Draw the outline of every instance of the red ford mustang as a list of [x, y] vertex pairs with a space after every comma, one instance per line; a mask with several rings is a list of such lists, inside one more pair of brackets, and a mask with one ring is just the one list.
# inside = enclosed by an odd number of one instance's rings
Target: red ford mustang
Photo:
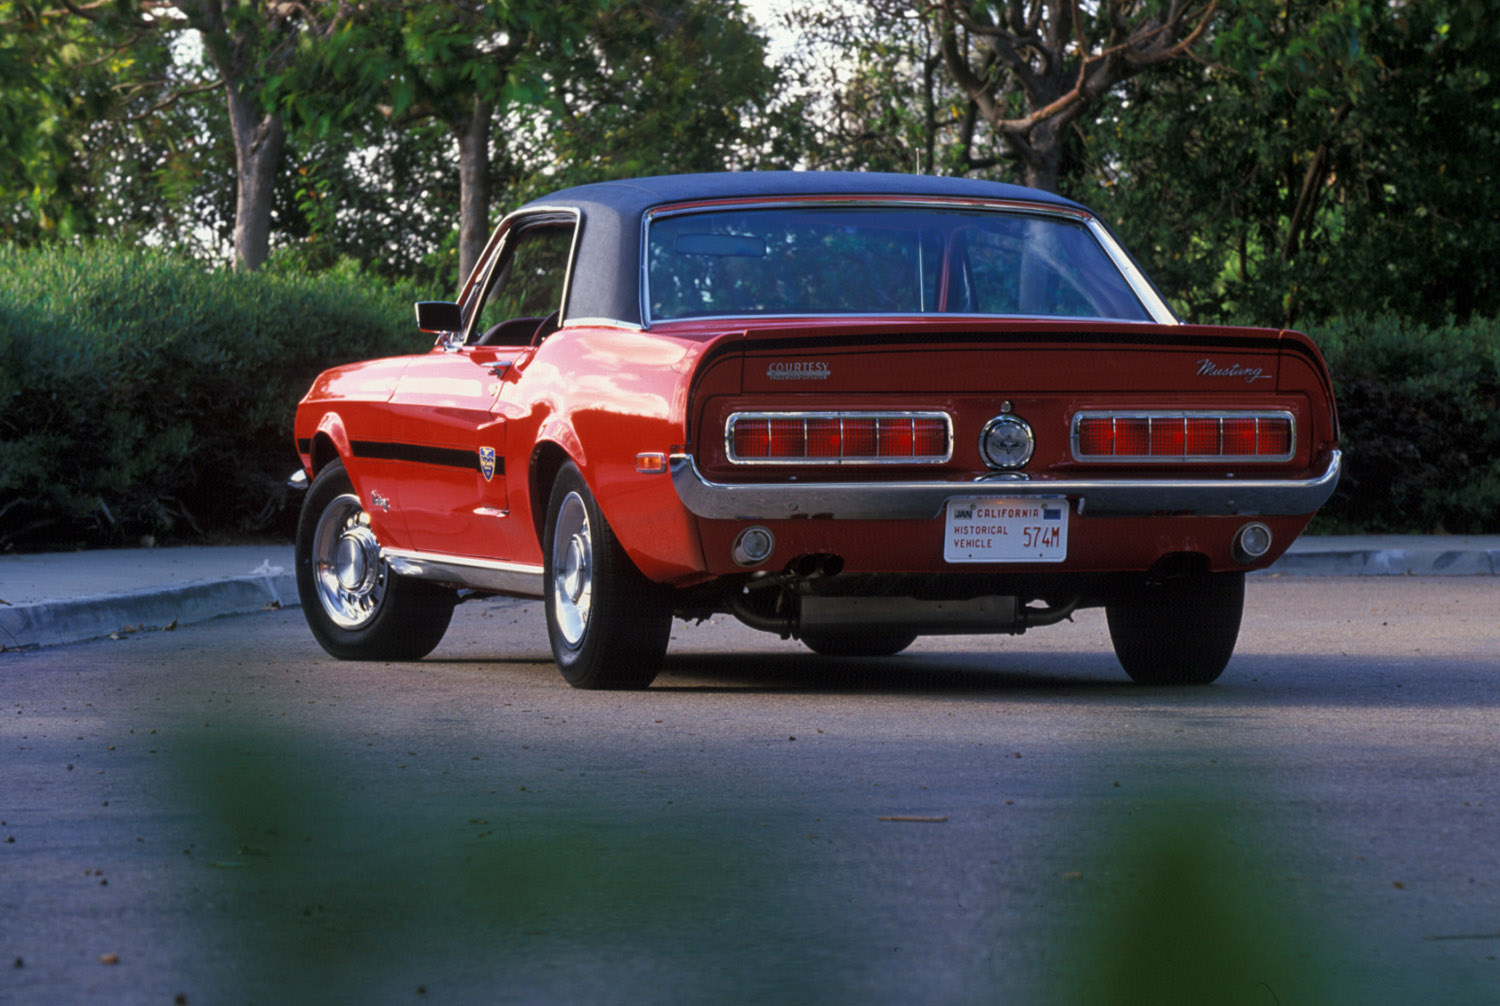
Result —
[[1206, 683], [1220, 676], [1237, 640], [1246, 572], [1274, 562], [1333, 491], [1341, 466], [1329, 374], [1316, 347], [1298, 332], [1183, 325], [1103, 224], [1084, 207], [1044, 192], [968, 179], [811, 172], [666, 176], [576, 187], [527, 204], [502, 221], [457, 301], [417, 304], [418, 327], [438, 337], [428, 353], [343, 366], [320, 375], [298, 408], [294, 435], [309, 484], [295, 548], [302, 607], [319, 643], [342, 659], [419, 659], [439, 643], [459, 599], [488, 593], [544, 599], [552, 650], [566, 680], [579, 687], [645, 687], [659, 671], [673, 618], [724, 612], [828, 655], [892, 655], [926, 633], [1016, 633], [1059, 622], [1081, 607], [1103, 606], [1119, 663], [1141, 683]]

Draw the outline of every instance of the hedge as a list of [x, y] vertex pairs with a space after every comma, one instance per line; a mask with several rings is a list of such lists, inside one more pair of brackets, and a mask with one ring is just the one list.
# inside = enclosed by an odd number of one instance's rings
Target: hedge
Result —
[[425, 349], [429, 343], [412, 322], [413, 291], [392, 289], [347, 271], [341, 276], [236, 275], [146, 250], [100, 244], [85, 248], [30, 250], [0, 247], [0, 548], [136, 543], [142, 538], [192, 540], [278, 529], [286, 495], [285, 479], [298, 465], [289, 425], [296, 403], [320, 369], [350, 359]]
[[[290, 508], [284, 480], [297, 464], [289, 427], [296, 402], [319, 371], [338, 362], [425, 349], [429, 342], [412, 327], [411, 301], [443, 292], [391, 288], [350, 268], [314, 277], [263, 272], [239, 276], [145, 250], [102, 245], [66, 250], [0, 249], [0, 549], [136, 543], [142, 539], [200, 541], [257, 533], [286, 533]], [[1391, 318], [1364, 318], [1308, 326], [1334, 371], [1347, 463], [1340, 487], [1313, 527], [1324, 532], [1500, 532], [1500, 320], [1422, 327]]]
[[1324, 352], [1334, 378], [1346, 464], [1339, 487], [1314, 524], [1315, 532], [1500, 533], [1500, 319], [1479, 319], [1437, 326], [1421, 326], [1390, 317], [1340, 319], [1308, 329]]

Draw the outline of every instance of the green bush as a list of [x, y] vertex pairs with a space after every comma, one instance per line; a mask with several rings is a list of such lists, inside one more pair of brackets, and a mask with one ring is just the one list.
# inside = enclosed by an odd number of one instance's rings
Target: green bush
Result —
[[412, 290], [396, 290], [356, 275], [301, 277], [267, 272], [239, 276], [154, 252], [102, 244], [84, 248], [31, 250], [0, 248], [0, 547], [133, 542], [144, 535], [179, 539], [253, 532], [274, 525], [285, 502], [284, 481], [297, 464], [290, 431], [295, 404], [320, 370], [337, 362], [425, 349], [428, 343], [411, 322]]
[[1500, 533], [1500, 319], [1473, 319], [1463, 324], [1423, 326], [1388, 317], [1338, 319], [1308, 330], [1323, 350], [1332, 371], [1341, 420], [1346, 466], [1339, 488], [1313, 528], [1327, 532], [1415, 532]]
[[[310, 278], [272, 268], [250, 276], [212, 270], [162, 254], [101, 244], [81, 249], [0, 250], [0, 548], [132, 543], [147, 534], [163, 540], [201, 539], [287, 528], [286, 476], [297, 466], [290, 428], [296, 402], [319, 371], [338, 362], [426, 349], [428, 342], [412, 328], [410, 303], [423, 295], [414, 289], [393, 289], [348, 267]], [[1392, 531], [1500, 532], [1500, 320], [1426, 327], [1380, 317], [1340, 319], [1309, 328], [1334, 372], [1346, 455], [1345, 477], [1313, 528], [1325, 532]]]

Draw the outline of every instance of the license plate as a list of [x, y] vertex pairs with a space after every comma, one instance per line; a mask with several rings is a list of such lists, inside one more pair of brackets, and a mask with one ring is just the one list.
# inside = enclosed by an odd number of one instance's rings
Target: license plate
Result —
[[944, 558], [946, 562], [1060, 562], [1066, 560], [1069, 508], [1067, 499], [970, 498], [950, 499], [945, 507]]

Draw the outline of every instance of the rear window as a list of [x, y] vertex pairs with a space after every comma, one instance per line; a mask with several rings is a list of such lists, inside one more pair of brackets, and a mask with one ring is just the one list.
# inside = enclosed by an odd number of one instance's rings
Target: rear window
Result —
[[1015, 212], [903, 207], [801, 207], [719, 210], [663, 216], [652, 221], [648, 236], [648, 301], [653, 321], [709, 316], [944, 313], [1149, 320], [1149, 316], [1114, 263], [1085, 224], [1072, 218]]

